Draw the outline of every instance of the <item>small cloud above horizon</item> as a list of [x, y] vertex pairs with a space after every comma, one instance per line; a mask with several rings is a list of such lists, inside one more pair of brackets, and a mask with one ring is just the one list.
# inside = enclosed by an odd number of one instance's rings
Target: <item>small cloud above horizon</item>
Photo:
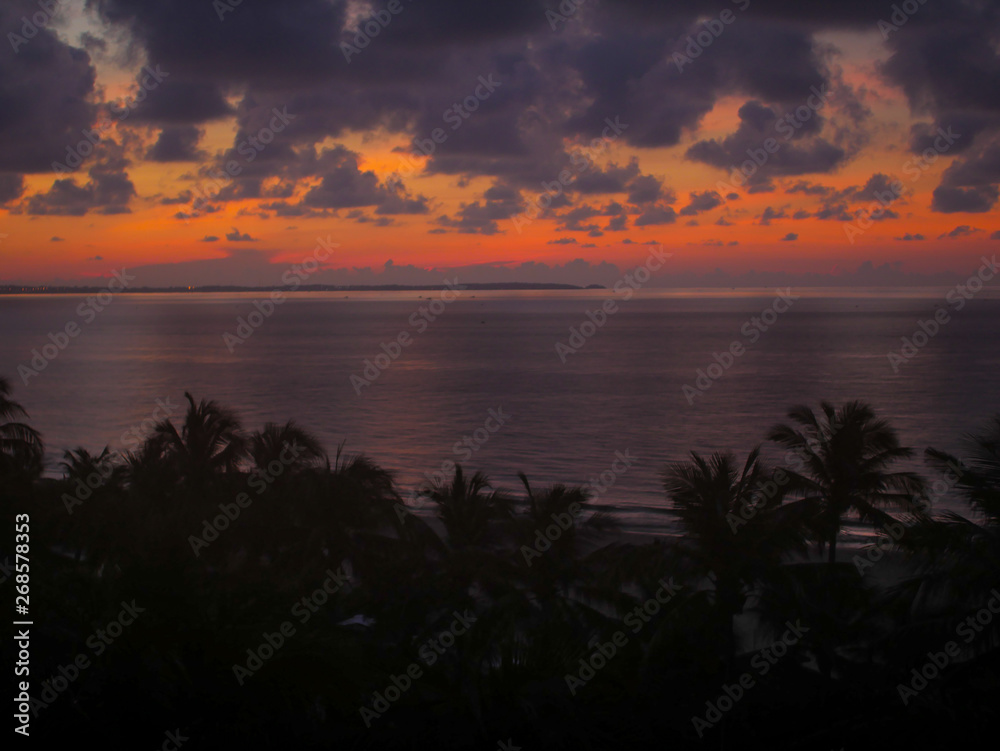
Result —
[[939, 235], [937, 239], [951, 239], [971, 236], [981, 232], [984, 230], [966, 225], [959, 225], [949, 232]]
[[232, 242], [256, 242], [258, 238], [253, 238], [247, 233], [241, 233], [236, 227], [232, 227], [233, 231], [226, 234], [226, 240]]

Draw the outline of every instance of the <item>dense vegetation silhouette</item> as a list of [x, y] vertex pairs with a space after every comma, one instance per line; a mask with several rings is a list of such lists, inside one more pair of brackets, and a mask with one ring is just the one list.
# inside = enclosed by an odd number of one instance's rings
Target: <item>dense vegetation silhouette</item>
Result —
[[[526, 748], [869, 748], [884, 744], [950, 749], [998, 724], [998, 624], [987, 606], [1000, 607], [1000, 416], [966, 441], [964, 458], [928, 448], [926, 478], [900, 468], [915, 454], [866, 403], [794, 407], [766, 436], [784, 462], [768, 464], [757, 446], [743, 460], [727, 453], [697, 455], [663, 469], [665, 500], [676, 516], [677, 537], [642, 542], [619, 535], [611, 517], [591, 507], [586, 489], [558, 485], [504, 490], [459, 466], [449, 482], [404, 502], [391, 474], [364, 456], [328, 455], [315, 436], [291, 422], [248, 431], [231, 410], [190, 395], [183, 419], [159, 421], [133, 453], [76, 448], [64, 454], [61, 479], [43, 478], [43, 443], [5, 381], [0, 379], [0, 499], [8, 514], [31, 514], [33, 737], [50, 743], [98, 739], [112, 747], [159, 747], [166, 732], [180, 729], [186, 748], [498, 748], [498, 741]], [[861, 520], [878, 530], [877, 542], [857, 549], [843, 545], [843, 523]], [[971, 516], [934, 512], [928, 501], [940, 483], [969, 506]], [[948, 657], [931, 679], [921, 669], [940, 655]], [[126, 605], [139, 613], [109, 629]], [[0, 551], [13, 562], [10, 533]], [[89, 664], [72, 673], [78, 654]]]

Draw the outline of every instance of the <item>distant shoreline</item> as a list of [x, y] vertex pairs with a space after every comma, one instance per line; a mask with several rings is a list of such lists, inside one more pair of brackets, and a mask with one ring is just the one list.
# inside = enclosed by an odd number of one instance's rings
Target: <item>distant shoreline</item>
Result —
[[[232, 293], [255, 292], [269, 293], [275, 291], [288, 293], [292, 291], [288, 286], [230, 286], [214, 285], [195, 287], [138, 287], [117, 291], [116, 294], [182, 293]], [[424, 285], [302, 285], [293, 290], [300, 292], [325, 292], [438, 291], [450, 288], [445, 285], [430, 284]], [[585, 286], [551, 283], [464, 283], [458, 286], [466, 290], [482, 291], [559, 290], [603, 290], [608, 288], [597, 284]], [[5, 285], [0, 287], [0, 295], [49, 294], [84, 294], [105, 291], [107, 286], [25, 286]]]
[[[442, 284], [420, 285], [304, 285], [294, 288], [279, 285], [267, 286], [233, 286], [217, 285], [193, 287], [136, 287], [113, 291], [115, 295], [174, 294], [235, 294], [280, 292], [286, 294], [306, 293], [431, 292], [441, 291], [450, 288]], [[810, 297], [827, 296], [819, 293], [836, 292], [833, 297], [865, 297], [891, 294], [906, 296], [905, 292], [918, 293], [915, 297], [942, 296], [950, 287], [939, 283], [910, 285], [799, 285], [792, 288]], [[558, 291], [563, 292], [608, 292], [612, 289], [602, 284], [580, 285], [553, 283], [469, 283], [459, 285], [463, 291], [502, 292]], [[0, 296], [51, 295], [72, 295], [97, 294], [108, 291], [107, 284], [98, 286], [0, 285]], [[711, 293], [748, 292], [760, 290], [773, 290], [775, 285], [760, 284], [750, 285], [732, 285], [675, 286], [646, 288], [641, 292], [674, 293]], [[992, 299], [1000, 298], [1000, 290], [987, 287], [977, 296]]]

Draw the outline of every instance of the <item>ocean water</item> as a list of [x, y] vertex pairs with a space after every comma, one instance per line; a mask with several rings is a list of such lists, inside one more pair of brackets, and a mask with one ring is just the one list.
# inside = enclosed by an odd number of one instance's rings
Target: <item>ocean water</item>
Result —
[[[78, 312], [87, 296], [0, 296], [0, 368], [48, 444], [48, 473], [57, 477], [61, 453], [68, 448], [126, 447], [127, 431], [149, 424], [159, 401], [183, 417], [185, 390], [235, 409], [248, 430], [290, 418], [317, 434], [331, 453], [343, 442], [348, 453], [364, 453], [395, 473], [404, 494], [454, 462], [486, 472], [496, 486], [520, 491], [517, 472], [524, 471], [535, 486], [551, 483], [611, 485], [597, 495], [627, 530], [660, 533], [671, 528], [662, 486], [662, 470], [691, 452], [733, 451], [742, 458], [794, 404], [864, 399], [893, 422], [904, 443], [922, 452], [928, 446], [960, 452], [960, 438], [1000, 411], [1000, 300], [987, 289], [956, 311], [940, 290], [790, 290], [798, 299], [775, 306], [775, 289], [642, 291], [628, 300], [611, 290], [543, 292], [465, 292], [446, 304], [436, 292], [298, 294], [277, 306], [243, 342], [225, 341], [224, 334], [237, 334], [237, 318], [247, 319], [265, 294], [119, 294], [102, 312]], [[80, 327], [78, 335], [25, 384], [19, 370], [71, 321]], [[942, 307], [950, 319], [895, 371], [889, 357]], [[352, 380], [405, 333], [398, 358], [381, 357], [370, 386]], [[586, 316], [611, 300], [615, 308], [599, 328]], [[965, 510], [945, 496], [935, 499], [935, 508]], [[684, 393], [683, 386], [698, 387], [698, 370], [707, 371], [700, 394]], [[630, 457], [629, 468], [616, 461], [617, 453]], [[584, 331], [571, 342], [571, 328]]]

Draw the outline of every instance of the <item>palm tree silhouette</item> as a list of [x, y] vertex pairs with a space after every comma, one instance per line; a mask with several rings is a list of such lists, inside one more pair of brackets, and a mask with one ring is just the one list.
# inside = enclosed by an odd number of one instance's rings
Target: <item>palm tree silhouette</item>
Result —
[[80, 447], [74, 450], [66, 450], [60, 466], [64, 472], [66, 479], [70, 481], [83, 480], [84, 482], [95, 475], [102, 478], [102, 484], [106, 484], [113, 478], [120, 478], [121, 468], [113, 465], [117, 455], [112, 453], [109, 447], [105, 446], [99, 455], [93, 455], [87, 449]]
[[68, 531], [67, 548], [75, 550], [75, 558], [79, 562], [85, 552], [91, 562], [107, 560], [108, 553], [116, 546], [115, 529], [122, 519], [123, 508], [112, 506], [124, 489], [125, 468], [115, 462], [119, 457], [106, 446], [99, 455], [94, 455], [82, 447], [66, 451], [60, 466], [63, 470], [66, 493], [62, 496], [66, 510]]
[[920, 511], [913, 500], [924, 492], [924, 482], [913, 472], [887, 472], [895, 462], [914, 456], [914, 450], [901, 446], [896, 432], [885, 419], [878, 418], [871, 406], [859, 401], [848, 402], [838, 410], [824, 400], [819, 416], [808, 406], [794, 406], [787, 415], [798, 426], [776, 425], [768, 432], [768, 439], [795, 451], [806, 465], [801, 473], [790, 469], [791, 483], [812, 523], [821, 554], [825, 543], [828, 547], [828, 563], [836, 564], [836, 547], [844, 516], [852, 511], [858, 513], [862, 520], [882, 524], [893, 520], [880, 507], [891, 506], [916, 514]]
[[27, 413], [19, 403], [9, 398], [12, 389], [8, 379], [0, 376], [0, 476], [23, 474], [29, 477], [36, 477], [41, 474], [44, 458], [44, 445], [40, 433], [19, 419], [28, 417]]
[[240, 462], [245, 457], [247, 445], [240, 422], [234, 413], [212, 401], [203, 400], [197, 404], [189, 392], [184, 392], [189, 406], [182, 429], [178, 431], [170, 419], [166, 419], [156, 424], [144, 447], [146, 453], [163, 464], [168, 465], [183, 479], [196, 486], [205, 484], [210, 478], [221, 473], [231, 474], [237, 471]]
[[[930, 630], [939, 638], [952, 628], [944, 616], [978, 609], [991, 598], [991, 591], [997, 587], [997, 572], [1000, 568], [1000, 415], [996, 415], [981, 434], [967, 434], [961, 442], [967, 456], [963, 461], [946, 452], [928, 448], [924, 455], [929, 465], [953, 478], [956, 491], [975, 513], [972, 519], [948, 510], [910, 527], [898, 546], [916, 558], [918, 564], [915, 576], [895, 587], [893, 593], [905, 603], [908, 610], [921, 616], [914, 627], [918, 631]], [[981, 648], [995, 645], [1000, 639], [995, 620], [989, 627], [991, 638], [978, 637], [976, 643]]]
[[474, 473], [471, 478], [467, 478], [461, 466], [457, 464], [451, 485], [425, 488], [421, 493], [437, 505], [439, 516], [446, 530], [448, 542], [455, 549], [482, 547], [498, 536], [494, 521], [510, 518], [510, 501], [503, 493], [492, 489], [486, 476], [480, 472]]
[[775, 483], [776, 492], [762, 495], [761, 489], [774, 475], [774, 471], [760, 460], [760, 450], [758, 446], [752, 450], [741, 468], [733, 454], [715, 453], [707, 460], [693, 451], [690, 462], [673, 465], [664, 474], [664, 488], [676, 511], [683, 533], [679, 546], [680, 564], [685, 565], [689, 577], [713, 579], [714, 599], [727, 668], [731, 663], [737, 650], [735, 620], [743, 611], [748, 598], [761, 584], [771, 578], [787, 553], [804, 548], [803, 535], [794, 515], [797, 509], [781, 505], [783, 489]]
[[250, 437], [248, 450], [255, 467], [261, 471], [265, 471], [275, 462], [284, 467], [286, 471], [294, 472], [315, 465], [325, 459], [326, 455], [321, 443], [313, 434], [297, 426], [292, 420], [282, 425], [268, 422], [262, 430], [254, 432]]

